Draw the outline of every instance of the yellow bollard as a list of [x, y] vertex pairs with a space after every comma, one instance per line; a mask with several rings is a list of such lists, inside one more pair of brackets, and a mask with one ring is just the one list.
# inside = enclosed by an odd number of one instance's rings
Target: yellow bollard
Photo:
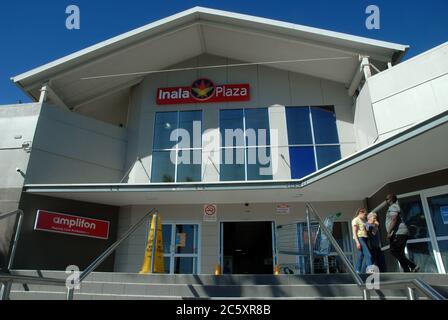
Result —
[[218, 265], [216, 265], [214, 274], [216, 275], [214, 276], [220, 276], [221, 274], [221, 267], [218, 263]]
[[274, 270], [274, 275], [279, 275], [280, 273], [280, 269], [279, 265], [275, 265]]

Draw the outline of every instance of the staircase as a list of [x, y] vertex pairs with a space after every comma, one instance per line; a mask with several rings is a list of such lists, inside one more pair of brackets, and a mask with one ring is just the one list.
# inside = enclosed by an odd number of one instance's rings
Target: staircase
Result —
[[[87, 277], [81, 285], [81, 289], [75, 291], [74, 300], [159, 300], [198, 299], [264, 299], [317, 300], [362, 300], [362, 294], [349, 275], [344, 274], [326, 275], [282, 275], [278, 276], [264, 275], [225, 275], [217, 277], [212, 275], [146, 275], [119, 273], [108, 273], [94, 272]], [[66, 288], [61, 286], [25, 285], [15, 283], [12, 288], [10, 296], [11, 300], [66, 300]], [[448, 298], [448, 276], [437, 274], [381, 274], [380, 281], [399, 280], [408, 279], [416, 277], [426, 281], [444, 296]], [[400, 300], [407, 299], [406, 290], [388, 290], [372, 292], [372, 299]], [[61, 271], [14, 271], [14, 274], [65, 279], [67, 275]], [[416, 290], [417, 298], [426, 299], [420, 296]]]

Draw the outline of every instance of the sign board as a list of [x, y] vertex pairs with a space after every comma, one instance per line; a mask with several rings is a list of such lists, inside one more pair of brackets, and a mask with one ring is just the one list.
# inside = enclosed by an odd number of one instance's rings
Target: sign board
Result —
[[110, 222], [102, 220], [87, 218], [73, 215], [51, 212], [42, 210], [38, 210], [35, 221], [34, 230], [65, 234], [87, 237], [103, 239], [107, 240], [109, 237], [109, 232]]
[[444, 207], [440, 207], [440, 211], [442, 219], [444, 223], [444, 224], [448, 224], [448, 206], [442, 206]]
[[196, 80], [190, 87], [180, 87], [158, 88], [157, 93], [157, 104], [160, 105], [183, 104], [202, 103], [232, 102], [245, 101], [250, 101], [250, 84], [237, 84], [215, 85], [211, 80], [204, 78]]
[[290, 214], [290, 206], [286, 204], [280, 204], [282, 205], [277, 205], [276, 209], [276, 213], [280, 215], [285, 215]]
[[208, 205], [204, 205], [203, 211], [204, 217], [204, 221], [211, 222], [216, 222], [217, 220], [217, 213], [218, 209], [217, 205], [211, 204], [206, 204]]

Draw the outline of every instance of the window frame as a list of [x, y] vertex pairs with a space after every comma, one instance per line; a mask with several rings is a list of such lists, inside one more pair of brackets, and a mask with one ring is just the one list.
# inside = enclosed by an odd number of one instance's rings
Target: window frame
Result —
[[[151, 160], [151, 170], [150, 183], [187, 183], [186, 181], [180, 182], [178, 180], [178, 166], [180, 165], [178, 162], [179, 152], [184, 151], [188, 151], [194, 153], [194, 151], [200, 151], [201, 155], [201, 167], [200, 171], [201, 173], [199, 181], [193, 181], [195, 182], [202, 182], [203, 177], [202, 174], [204, 164], [202, 160], [203, 150], [203, 141], [202, 141], [204, 130], [204, 113], [202, 109], [181, 110], [177, 109], [178, 110], [156, 111], [154, 114], [153, 126], [152, 149], [152, 156], [156, 152], [169, 152], [176, 151], [176, 160], [174, 164], [174, 182], [165, 182], [161, 181], [157, 182], [153, 182], [154, 162], [154, 156]], [[178, 147], [179, 141], [179, 135], [176, 140], [175, 148], [155, 148], [154, 143], [156, 135], [156, 128], [157, 114], [168, 113], [176, 113], [176, 128], [180, 130], [180, 112], [200, 112], [201, 115], [200, 119], [201, 123], [201, 147], [180, 148]]]
[[[270, 132], [270, 128], [269, 109], [264, 107], [260, 107], [250, 108], [238, 107], [240, 108], [225, 108], [219, 109], [219, 127], [221, 138], [219, 147], [220, 159], [220, 167], [219, 182], [238, 182], [245, 181], [243, 182], [260, 181], [274, 181], [273, 174], [271, 172], [270, 179], [256, 180], [248, 180], [248, 156], [247, 154], [249, 149], [257, 149], [264, 148], [269, 149], [269, 153], [272, 161], [272, 152]], [[244, 145], [242, 146], [234, 145], [236, 146], [223, 146], [226, 135], [222, 136], [221, 125], [221, 112], [229, 111], [233, 111], [238, 110], [242, 110], [243, 124], [243, 128], [242, 128], [244, 135]], [[266, 140], [270, 140], [268, 144], [258, 145], [250, 145], [247, 143], [246, 124], [246, 110], [255, 110], [257, 109], [266, 110], [267, 114], [267, 124], [268, 126], [266, 136]], [[244, 153], [244, 180], [221, 180], [221, 166], [226, 164], [224, 159], [223, 163], [223, 155], [222, 150], [226, 149], [233, 149], [235, 153], [237, 149], [242, 149]]]
[[[334, 113], [336, 116], [336, 110], [334, 105], [326, 105], [316, 106], [309, 105], [311, 106], [285, 106], [286, 129], [288, 137], [288, 152], [290, 153], [291, 148], [307, 147], [311, 147], [313, 148], [315, 172], [325, 167], [319, 167], [318, 153], [317, 151], [318, 147], [338, 147], [340, 152], [341, 153], [341, 144], [339, 135], [339, 131], [337, 125], [337, 118], [335, 122], [337, 133], [338, 143], [316, 143], [315, 125], [314, 122], [312, 111], [313, 108], [325, 107], [329, 107], [333, 108]], [[288, 126], [288, 109], [296, 109], [305, 108], [308, 110], [308, 117], [310, 125], [312, 144], [291, 144], [289, 140], [290, 132]], [[300, 179], [304, 177], [294, 178], [292, 176], [292, 164], [290, 164], [291, 170], [291, 179]], [[342, 159], [342, 153], [340, 159], [338, 160]]]

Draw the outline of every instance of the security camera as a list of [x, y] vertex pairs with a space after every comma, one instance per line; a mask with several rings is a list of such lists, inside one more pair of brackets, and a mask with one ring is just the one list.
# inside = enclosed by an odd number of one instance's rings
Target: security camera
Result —
[[249, 207], [249, 203], [245, 203], [245, 206], [248, 207]]
[[20, 173], [21, 172], [22, 172], [20, 168], [16, 168], [16, 172]]

